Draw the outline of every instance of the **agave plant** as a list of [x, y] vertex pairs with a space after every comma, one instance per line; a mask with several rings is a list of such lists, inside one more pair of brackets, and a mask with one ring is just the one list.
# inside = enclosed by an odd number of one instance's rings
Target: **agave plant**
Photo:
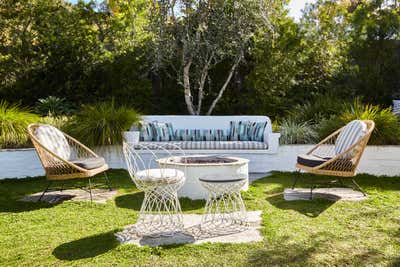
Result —
[[283, 144], [307, 144], [314, 143], [318, 137], [318, 133], [315, 130], [314, 126], [307, 122], [303, 122], [299, 123], [293, 119], [288, 118], [283, 120], [279, 128], [281, 135], [280, 142]]
[[71, 108], [69, 104], [67, 103], [66, 102], [65, 98], [61, 98], [53, 96], [48, 96], [47, 98], [43, 98], [39, 99], [34, 110], [38, 113], [43, 116], [52, 116], [54, 117], [63, 115], [68, 114], [71, 112]]
[[27, 141], [27, 137], [26, 130], [27, 126], [31, 123], [39, 121], [39, 116], [32, 113], [30, 109], [22, 107], [18, 104], [10, 104], [4, 100], [0, 102], [0, 148], [13, 148], [20, 147], [26, 145]]
[[124, 106], [117, 107], [113, 101], [109, 102], [104, 102], [93, 105], [87, 105], [83, 106], [82, 110], [75, 115], [66, 127], [66, 131], [87, 145], [94, 146], [122, 144], [122, 132], [130, 128], [134, 124], [138, 122], [140, 118], [139, 114], [134, 110]]

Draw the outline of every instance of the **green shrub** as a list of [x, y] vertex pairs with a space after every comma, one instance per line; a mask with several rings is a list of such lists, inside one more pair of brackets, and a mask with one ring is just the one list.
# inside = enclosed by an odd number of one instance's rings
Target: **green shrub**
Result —
[[58, 116], [70, 114], [72, 111], [71, 106], [66, 102], [65, 98], [60, 98], [53, 96], [48, 96], [47, 98], [43, 98], [38, 100], [35, 107], [35, 111], [41, 115], [44, 116], [51, 116], [56, 117]]
[[321, 138], [325, 137], [337, 129], [343, 126], [349, 122], [356, 119], [365, 120], [373, 120], [375, 123], [375, 129], [371, 137], [370, 144], [377, 145], [393, 145], [400, 144], [400, 125], [397, 116], [393, 113], [391, 108], [383, 108], [377, 105], [364, 104], [357, 98], [352, 104], [345, 105], [343, 112], [339, 115], [334, 116], [321, 122], [318, 128], [318, 132]]
[[75, 115], [67, 125], [65, 129], [67, 133], [81, 141], [83, 143], [90, 146], [122, 144], [122, 132], [130, 128], [133, 124], [138, 122], [140, 118], [139, 114], [133, 109], [123, 106], [116, 107], [114, 101], [110, 102], [103, 102], [92, 105], [87, 105], [83, 106], [82, 110]]
[[279, 128], [281, 135], [280, 142], [283, 144], [306, 144], [313, 143], [317, 140], [318, 135], [313, 126], [308, 122], [304, 122], [298, 123], [297, 121], [289, 119], [284, 119], [282, 123]]
[[316, 123], [317, 125], [322, 120], [328, 118], [333, 115], [340, 114], [346, 104], [346, 101], [337, 97], [332, 94], [325, 94], [314, 97], [314, 99], [302, 105], [296, 105], [289, 113], [289, 117], [298, 122], [308, 121], [312, 124]]
[[63, 131], [67, 124], [71, 121], [71, 117], [65, 116], [56, 116], [58, 117], [51, 116], [47, 116], [45, 117], [41, 117], [40, 119], [40, 123], [47, 124], [49, 124]]
[[17, 104], [10, 104], [5, 101], [0, 101], [0, 148], [13, 148], [22, 147], [27, 145], [28, 138], [27, 133], [27, 126], [31, 123], [38, 122], [40, 117], [35, 114], [31, 113], [29, 109], [22, 107]]

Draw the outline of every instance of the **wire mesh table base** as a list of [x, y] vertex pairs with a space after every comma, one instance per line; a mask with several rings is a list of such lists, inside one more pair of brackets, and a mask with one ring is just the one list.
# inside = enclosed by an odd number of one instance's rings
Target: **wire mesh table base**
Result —
[[183, 217], [178, 197], [177, 192], [183, 182], [180, 183], [160, 186], [158, 186], [144, 190], [145, 194], [143, 202], [139, 214], [137, 222], [134, 226], [135, 230], [139, 235], [146, 236], [167, 236], [172, 235], [176, 232], [183, 230]]
[[248, 225], [246, 209], [240, 193], [241, 188], [245, 185], [246, 179], [217, 180], [199, 179], [204, 188], [208, 189], [208, 196], [205, 208], [205, 211], [202, 217], [201, 224], [200, 226], [202, 231], [219, 231], [236, 232], [246, 230]]

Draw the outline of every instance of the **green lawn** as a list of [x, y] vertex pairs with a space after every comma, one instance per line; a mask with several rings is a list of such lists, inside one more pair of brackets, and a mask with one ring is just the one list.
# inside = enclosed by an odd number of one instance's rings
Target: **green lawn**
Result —
[[[254, 182], [243, 196], [249, 210], [263, 210], [263, 229], [264, 241], [250, 244], [220, 244], [182, 245], [153, 248], [146, 247], [140, 248], [133, 245], [119, 245], [114, 237], [114, 233], [121, 230], [124, 226], [135, 222], [143, 195], [137, 191], [124, 170], [112, 170], [110, 176], [112, 185], [119, 189], [119, 196], [105, 204], [67, 201], [61, 204], [55, 205], [44, 203], [26, 203], [16, 201], [22, 196], [42, 190], [46, 183], [43, 177], [19, 180], [13, 179], [0, 181], [0, 266], [84, 265], [99, 266], [121, 265], [138, 266], [272, 266], [289, 265], [293, 266], [318, 265], [342, 266], [347, 265], [369, 265], [396, 266], [400, 264], [400, 178], [378, 177], [363, 175], [358, 176], [356, 180], [370, 194], [369, 199], [361, 202], [333, 202], [325, 200], [303, 201], [285, 201], [282, 197], [283, 188], [291, 184], [293, 173], [275, 173], [271, 176]], [[180, 199], [185, 213], [200, 213], [205, 202]], [[306, 180], [308, 176], [303, 174], [302, 180]]]

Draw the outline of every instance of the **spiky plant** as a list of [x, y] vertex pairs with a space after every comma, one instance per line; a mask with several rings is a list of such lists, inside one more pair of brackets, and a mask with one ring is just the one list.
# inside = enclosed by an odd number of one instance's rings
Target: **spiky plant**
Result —
[[314, 143], [318, 136], [317, 132], [315, 130], [313, 125], [309, 124], [309, 122], [303, 122], [299, 123], [295, 120], [289, 118], [283, 120], [279, 128], [281, 135], [280, 142], [283, 144], [307, 144]]
[[6, 101], [2, 100], [0, 103], [0, 148], [15, 148], [19, 147], [26, 146], [28, 139], [26, 129], [29, 124], [39, 121], [39, 116], [32, 113], [30, 109], [23, 107], [18, 104], [11, 104]]
[[116, 106], [114, 101], [109, 102], [103, 102], [92, 105], [87, 105], [83, 106], [82, 110], [75, 115], [65, 129], [68, 133], [75, 137], [82, 142], [90, 146], [113, 145], [122, 143], [122, 132], [130, 128], [134, 124], [138, 122], [140, 118], [139, 114], [134, 109], [123, 106]]

